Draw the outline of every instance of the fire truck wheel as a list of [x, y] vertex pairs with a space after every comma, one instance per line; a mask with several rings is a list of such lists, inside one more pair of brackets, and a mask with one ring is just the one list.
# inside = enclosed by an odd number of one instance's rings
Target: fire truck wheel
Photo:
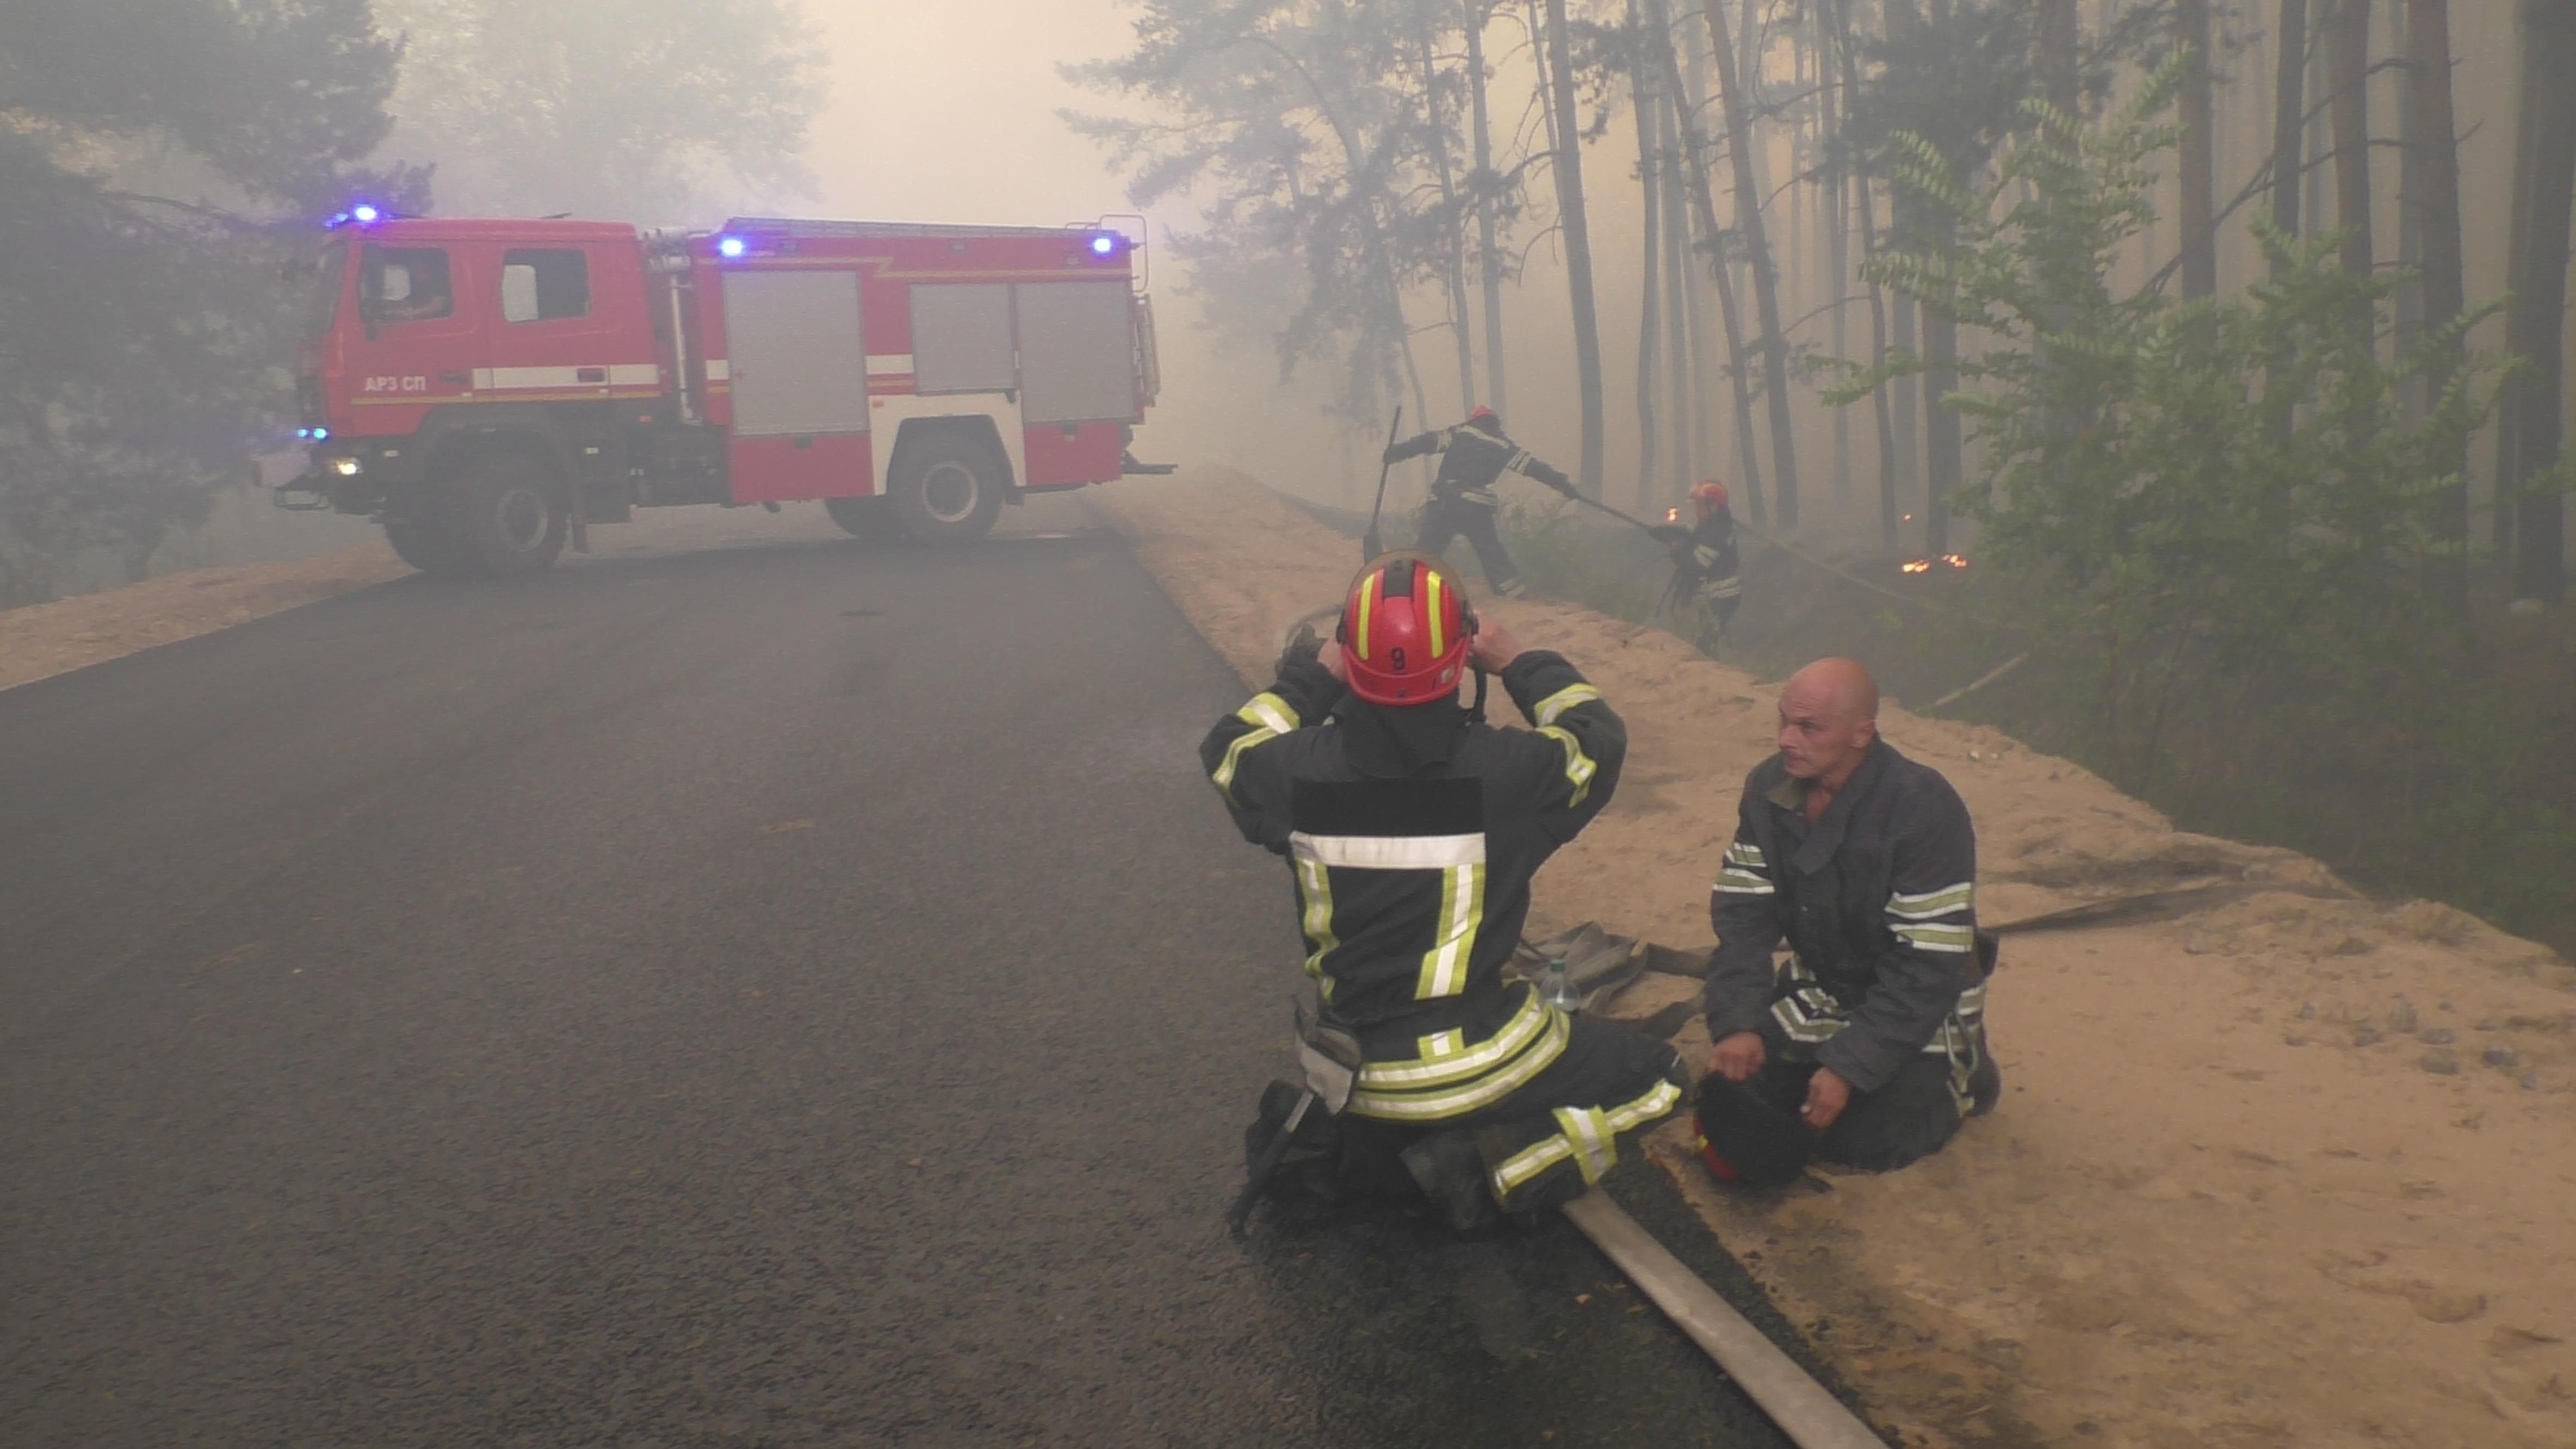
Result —
[[382, 525], [390, 546], [403, 561], [422, 573], [437, 576], [451, 576], [466, 572], [470, 562], [467, 552], [460, 544], [447, 520], [439, 518], [421, 519], [388, 517]]
[[564, 546], [568, 523], [567, 509], [546, 468], [521, 453], [497, 453], [469, 466], [462, 480], [464, 539], [476, 569], [497, 578], [543, 571], [555, 561]]
[[989, 533], [1004, 503], [1004, 470], [989, 447], [974, 439], [943, 431], [905, 442], [888, 490], [904, 532], [924, 543], [970, 542]]
[[824, 500], [826, 511], [836, 525], [855, 538], [871, 543], [889, 542], [901, 535], [901, 523], [894, 510], [893, 500], [883, 497], [837, 498]]

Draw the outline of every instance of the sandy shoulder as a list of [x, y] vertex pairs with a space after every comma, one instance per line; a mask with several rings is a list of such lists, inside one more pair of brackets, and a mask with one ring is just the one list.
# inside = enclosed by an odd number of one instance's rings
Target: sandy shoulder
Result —
[[[1832, 1176], [1826, 1188], [1761, 1199], [1719, 1192], [1682, 1155], [1677, 1127], [1654, 1146], [1715, 1227], [1910, 1442], [1948, 1444], [2566, 1446], [2576, 1441], [2576, 969], [2539, 947], [2430, 902], [2394, 908], [2350, 897], [2323, 867], [2298, 855], [2191, 835], [2086, 772], [1998, 735], [1888, 710], [1884, 732], [1961, 789], [1980, 830], [1982, 913], [1996, 922], [2117, 895], [2218, 881], [2277, 887], [2177, 921], [2012, 940], [1991, 1009], [2007, 1098], [1936, 1160], [1891, 1177]], [[1675, 944], [1706, 942], [1705, 896], [1744, 772], [1768, 753], [1776, 692], [1666, 636], [1562, 604], [1489, 605], [1531, 643], [1562, 649], [1600, 685], [1633, 730], [1628, 774], [1611, 809], [1539, 877], [1535, 930], [1591, 918]], [[1203, 471], [1100, 489], [1092, 500], [1247, 681], [1260, 681], [1289, 619], [1338, 597], [1356, 564], [1352, 546], [1238, 473]], [[1697, 1057], [1707, 1038], [1697, 1022], [1681, 1038]]]
[[0, 612], [0, 690], [229, 627], [410, 573], [383, 542], [354, 545], [302, 561], [209, 568], [170, 574], [134, 585]]

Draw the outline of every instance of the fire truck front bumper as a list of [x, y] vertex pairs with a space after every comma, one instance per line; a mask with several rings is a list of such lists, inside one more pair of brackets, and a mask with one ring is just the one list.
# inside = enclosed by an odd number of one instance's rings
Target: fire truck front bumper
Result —
[[299, 511], [328, 510], [352, 514], [369, 514], [381, 511], [388, 493], [407, 484], [413, 472], [403, 446], [358, 444], [313, 447], [301, 472], [275, 487], [271, 502], [278, 508]]

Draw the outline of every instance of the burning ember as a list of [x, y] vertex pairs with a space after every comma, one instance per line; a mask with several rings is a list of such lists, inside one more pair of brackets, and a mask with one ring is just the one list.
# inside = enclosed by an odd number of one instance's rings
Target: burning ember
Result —
[[1678, 523], [1680, 519], [1680, 509], [1676, 506], [1667, 508], [1665, 523]]

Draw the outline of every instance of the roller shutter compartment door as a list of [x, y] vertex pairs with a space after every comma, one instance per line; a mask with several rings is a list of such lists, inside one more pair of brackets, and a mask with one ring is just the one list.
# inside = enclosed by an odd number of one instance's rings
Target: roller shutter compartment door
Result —
[[1016, 284], [1015, 291], [1025, 420], [1032, 424], [1137, 421], [1130, 292], [1123, 280]]
[[1010, 287], [1004, 283], [918, 284], [909, 288], [915, 390], [922, 394], [1001, 392], [1018, 386], [1014, 373]]
[[855, 270], [732, 271], [724, 275], [726, 346], [730, 362], [734, 435], [743, 437], [867, 432], [869, 408], [859, 277]]

